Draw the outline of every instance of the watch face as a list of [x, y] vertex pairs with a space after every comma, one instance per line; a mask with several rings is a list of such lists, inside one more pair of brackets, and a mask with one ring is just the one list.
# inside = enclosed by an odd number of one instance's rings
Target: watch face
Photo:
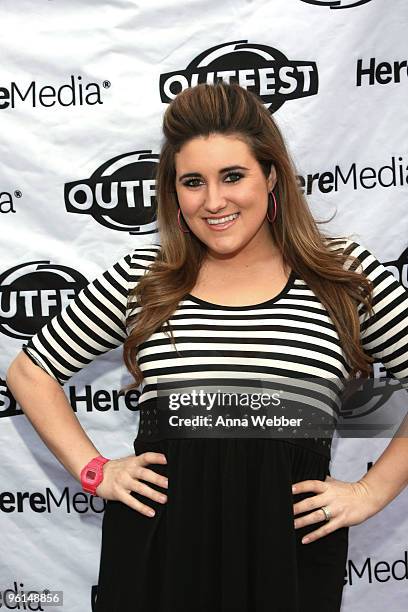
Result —
[[89, 480], [94, 480], [96, 477], [96, 471], [92, 470], [87, 470], [86, 474], [86, 478], [91, 479]]

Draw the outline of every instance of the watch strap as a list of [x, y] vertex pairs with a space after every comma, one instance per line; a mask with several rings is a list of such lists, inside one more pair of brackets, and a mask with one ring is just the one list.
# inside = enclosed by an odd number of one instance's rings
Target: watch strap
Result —
[[91, 495], [96, 495], [96, 489], [103, 479], [103, 465], [110, 460], [102, 456], [103, 455], [98, 455], [92, 459], [83, 467], [81, 471], [80, 476], [82, 487], [84, 491], [93, 494]]

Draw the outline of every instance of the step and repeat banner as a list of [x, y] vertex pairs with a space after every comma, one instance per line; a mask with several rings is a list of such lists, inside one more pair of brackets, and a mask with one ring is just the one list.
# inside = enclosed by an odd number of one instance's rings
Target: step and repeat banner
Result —
[[[0, 256], [0, 449], [0, 608], [24, 610], [55, 609], [36, 603], [8, 606], [6, 594], [23, 595], [29, 592], [63, 591], [63, 608], [69, 612], [90, 612], [95, 607], [104, 499], [87, 495], [43, 443], [9, 391], [5, 380], [7, 368], [22, 346], [51, 317], [58, 313], [88, 282], [133, 248], [160, 242], [155, 219], [155, 191], [154, 174], [160, 151], [162, 113], [178, 92], [197, 83], [229, 78], [259, 94], [283, 131], [297, 168], [299, 182], [317, 219], [333, 218], [322, 229], [333, 235], [351, 234], [369, 248], [408, 288], [408, 103], [407, 45], [408, 7], [406, 0], [236, 0], [231, 4], [210, 0], [154, 0], [136, 3], [132, 0], [3, 0], [0, 6]], [[361, 525], [351, 527], [342, 610], [349, 612], [405, 612], [408, 607], [408, 496], [406, 490], [382, 511]], [[112, 459], [131, 454], [138, 427], [137, 404], [118, 398], [118, 389], [131, 380], [121, 360], [121, 349], [116, 349], [96, 359], [63, 387], [77, 416], [99, 451]], [[384, 439], [335, 438], [332, 451], [332, 476], [346, 480], [358, 480], [379, 456], [389, 441]], [[382, 363], [376, 363], [376, 377], [386, 376]]]

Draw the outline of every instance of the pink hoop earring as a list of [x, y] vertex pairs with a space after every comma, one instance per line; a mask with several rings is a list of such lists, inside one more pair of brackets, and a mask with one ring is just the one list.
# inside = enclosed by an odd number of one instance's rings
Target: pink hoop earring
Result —
[[182, 228], [181, 223], [180, 214], [182, 209], [178, 208], [178, 225], [181, 231], [185, 233], [190, 233], [190, 230], [186, 230]]
[[[266, 215], [269, 222], [272, 223], [275, 221], [277, 213], [277, 204], [275, 195], [273, 192], [269, 192], [268, 197], [268, 202], [267, 215]], [[270, 201], [271, 201], [269, 196], [272, 196], [274, 208], [273, 218], [271, 220], [268, 213], [269, 211], [269, 205]]]

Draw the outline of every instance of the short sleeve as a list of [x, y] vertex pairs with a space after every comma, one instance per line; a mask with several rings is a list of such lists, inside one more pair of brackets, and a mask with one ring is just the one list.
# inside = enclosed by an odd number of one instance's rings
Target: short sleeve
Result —
[[360, 334], [362, 346], [367, 353], [382, 363], [389, 374], [400, 381], [402, 386], [408, 389], [408, 292], [389, 270], [364, 246], [354, 241], [349, 239], [343, 252], [358, 258], [360, 265], [357, 270], [364, 273], [373, 283], [373, 306], [374, 316], [367, 314], [364, 304], [360, 304], [358, 308], [360, 323]]
[[[63, 310], [48, 321], [27, 343], [22, 345], [22, 349], [35, 364], [41, 367], [62, 386], [74, 375], [99, 356], [122, 345], [127, 335], [128, 301], [129, 293], [147, 269], [150, 261], [154, 259], [155, 249], [153, 245], [150, 249], [136, 249], [123, 256], [82, 289]], [[132, 307], [132, 314], [137, 313], [138, 308]]]

